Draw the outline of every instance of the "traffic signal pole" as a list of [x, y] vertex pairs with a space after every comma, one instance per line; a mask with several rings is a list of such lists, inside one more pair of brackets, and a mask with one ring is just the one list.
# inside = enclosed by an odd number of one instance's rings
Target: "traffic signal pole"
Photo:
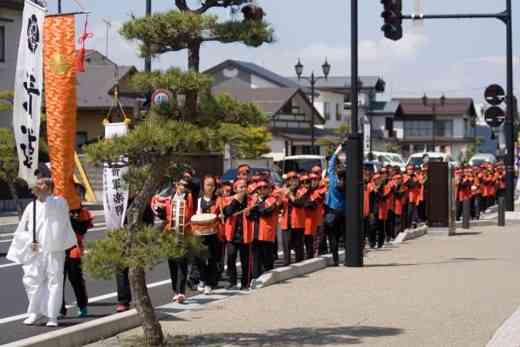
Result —
[[507, 211], [514, 211], [515, 172], [514, 163], [515, 156], [514, 139], [515, 130], [514, 129], [514, 104], [513, 92], [514, 88], [513, 83], [513, 43], [512, 20], [512, 0], [506, 0], [506, 10], [500, 13], [464, 14], [416, 15], [401, 15], [400, 19], [415, 20], [438, 19], [460, 19], [491, 18], [498, 19], [506, 24], [506, 42], [507, 46], [506, 63], [507, 94], [506, 98], [507, 108], [506, 118], [504, 128], [506, 144], [506, 154], [505, 158], [506, 174], [506, 187], [505, 206]]
[[352, 109], [351, 118], [351, 131], [344, 145], [344, 149], [347, 155], [346, 182], [346, 210], [345, 218], [346, 222], [345, 241], [345, 266], [352, 267], [363, 267], [364, 230], [362, 214], [363, 198], [363, 183], [362, 168], [361, 164], [363, 159], [363, 138], [359, 132], [358, 121], [358, 101], [359, 87], [358, 83], [359, 79], [358, 64], [358, 0], [351, 0], [351, 105]]

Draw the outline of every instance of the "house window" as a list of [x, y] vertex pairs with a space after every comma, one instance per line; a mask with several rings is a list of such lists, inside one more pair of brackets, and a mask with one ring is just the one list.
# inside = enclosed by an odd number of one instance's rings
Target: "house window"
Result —
[[6, 61], [5, 52], [6, 44], [5, 39], [6, 41], [5, 32], [5, 28], [4, 26], [0, 26], [0, 63], [4, 63]]
[[388, 132], [388, 137], [391, 138], [395, 137], [394, 135], [393, 118], [385, 118], [385, 130], [389, 131]]
[[336, 104], [336, 119], [337, 121], [341, 121], [342, 119], [342, 115], [341, 104]]
[[433, 133], [432, 128], [432, 121], [404, 121], [404, 137], [432, 137]]
[[331, 106], [329, 102], [324, 102], [324, 116], [326, 121], [330, 120], [330, 115], [331, 109], [330, 105]]
[[435, 135], [441, 137], [453, 137], [453, 120], [436, 120], [435, 124], [436, 128]]
[[425, 145], [423, 144], [415, 144], [414, 147], [414, 152], [424, 152], [425, 150]]

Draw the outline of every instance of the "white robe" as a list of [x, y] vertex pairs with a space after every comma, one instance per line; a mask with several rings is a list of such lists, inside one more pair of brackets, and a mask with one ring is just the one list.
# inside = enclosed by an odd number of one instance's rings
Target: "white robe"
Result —
[[31, 247], [33, 236], [33, 203], [29, 204], [26, 208], [16, 231], [8, 253], [7, 259], [23, 265], [24, 276], [23, 281], [29, 301], [28, 314], [41, 314], [51, 318], [57, 318], [62, 303], [65, 250], [76, 245], [76, 238], [70, 222], [68, 203], [61, 197], [50, 196], [43, 202], [36, 200], [36, 239], [39, 245], [38, 252], [32, 251]]

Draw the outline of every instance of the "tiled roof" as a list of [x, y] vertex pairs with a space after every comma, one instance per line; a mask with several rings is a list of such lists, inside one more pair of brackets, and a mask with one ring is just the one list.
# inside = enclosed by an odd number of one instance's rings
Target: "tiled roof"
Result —
[[[117, 74], [120, 80], [134, 68], [128, 66], [102, 65], [91, 65], [86, 67], [86, 72], [80, 73], [77, 76], [77, 86], [78, 108], [86, 108], [90, 109], [107, 108], [111, 106], [113, 101], [112, 97], [109, 94], [110, 89], [116, 84], [116, 68], [118, 73]], [[121, 102], [126, 106], [134, 105], [132, 99], [125, 98], [121, 98]]]
[[471, 115], [476, 115], [473, 100], [472, 98], [446, 98], [444, 103], [442, 106], [440, 98], [429, 98], [426, 106], [424, 104], [422, 98], [398, 98], [392, 100], [399, 102], [399, 108], [398, 110], [401, 116], [431, 116], [433, 112], [433, 105], [435, 104], [436, 112], [435, 110], [436, 115], [463, 115], [467, 113]]
[[261, 111], [271, 116], [275, 114], [298, 92], [298, 88], [259, 88], [255, 89], [251, 88], [238, 88], [234, 89], [222, 88], [212, 88], [212, 93], [217, 94], [228, 94], [237, 100], [243, 102], [254, 102], [261, 110]]
[[261, 77], [278, 86], [282, 88], [299, 88], [299, 84], [289, 79], [275, 73], [263, 67], [253, 63], [236, 60], [229, 59], [203, 72], [207, 74], [211, 74], [225, 67], [232, 65], [253, 74]]

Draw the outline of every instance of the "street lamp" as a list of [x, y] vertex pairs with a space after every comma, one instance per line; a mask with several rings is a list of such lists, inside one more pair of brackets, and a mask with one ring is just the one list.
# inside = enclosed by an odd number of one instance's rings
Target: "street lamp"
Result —
[[312, 153], [315, 154], [315, 132], [314, 109], [315, 87], [316, 83], [320, 80], [323, 79], [327, 80], [331, 69], [331, 67], [326, 58], [324, 63], [322, 64], [322, 68], [323, 76], [315, 76], [314, 72], [313, 70], [310, 77], [306, 77], [302, 76], [304, 67], [299, 58], [297, 63], [294, 67], [298, 80], [305, 80], [310, 82], [311, 88], [311, 102], [312, 106], [311, 127], [311, 143]]
[[[437, 104], [434, 100], [431, 105], [432, 107], [432, 140], [433, 150], [435, 153], [436, 141], [436, 122]], [[428, 106], [429, 102], [429, 100], [425, 93], [422, 98], [422, 102], [424, 106]], [[446, 102], [446, 98], [443, 94], [440, 98], [440, 106], [444, 106]]]

